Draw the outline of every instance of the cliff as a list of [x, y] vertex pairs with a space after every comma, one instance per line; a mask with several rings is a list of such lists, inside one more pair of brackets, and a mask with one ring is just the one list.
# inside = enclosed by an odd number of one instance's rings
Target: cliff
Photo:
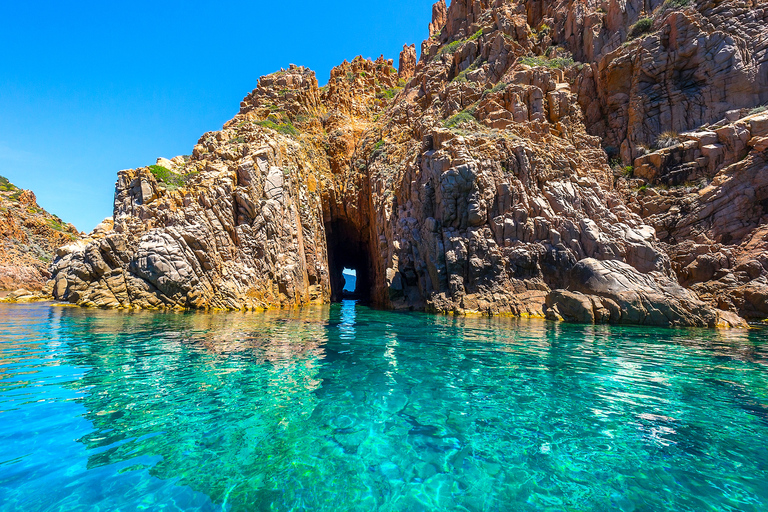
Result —
[[454, 0], [448, 8], [442, 0], [433, 7], [433, 20], [417, 61], [415, 46], [404, 46], [397, 71], [392, 61], [357, 58], [334, 69], [326, 86], [320, 88], [313, 71], [295, 66], [262, 78], [221, 131], [204, 134], [190, 156], [159, 160], [155, 166], [119, 172], [113, 217], [87, 237], [61, 249], [53, 268], [52, 293], [59, 299], [90, 306], [249, 309], [306, 305], [340, 298], [344, 267], [357, 269], [357, 291], [378, 307], [464, 313], [538, 315], [582, 321], [668, 325], [739, 325], [740, 317], [768, 317], [768, 188], [766, 184], [766, 119], [758, 106], [768, 102], [768, 9], [765, 3], [724, 1], [605, 2]]
[[66, 224], [56, 216], [48, 213], [37, 204], [34, 192], [20, 189], [0, 175], [0, 291], [15, 290], [22, 288], [32, 291], [40, 291], [51, 277], [49, 267], [54, 258], [55, 249], [78, 238], [79, 232], [70, 224]]

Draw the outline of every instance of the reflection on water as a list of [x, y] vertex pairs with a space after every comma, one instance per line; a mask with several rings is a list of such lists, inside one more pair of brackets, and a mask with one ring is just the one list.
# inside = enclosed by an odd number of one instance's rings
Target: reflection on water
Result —
[[355, 330], [356, 316], [356, 301], [346, 300], [341, 303], [341, 319], [339, 324], [340, 338], [346, 340], [354, 340], [356, 332]]
[[763, 510], [768, 506], [768, 337], [765, 331], [703, 331], [579, 326], [513, 319], [457, 318], [372, 311], [349, 301], [331, 307], [259, 314], [129, 313], [36, 305], [0, 307], [0, 499], [3, 510], [132, 510], [160, 507], [175, 510]]

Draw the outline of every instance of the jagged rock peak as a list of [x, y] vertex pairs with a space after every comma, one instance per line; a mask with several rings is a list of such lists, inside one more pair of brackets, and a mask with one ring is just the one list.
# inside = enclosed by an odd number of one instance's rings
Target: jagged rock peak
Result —
[[399, 78], [406, 80], [411, 78], [414, 75], [417, 59], [415, 43], [411, 45], [404, 45], [400, 54], [398, 72]]
[[280, 107], [293, 116], [303, 113], [308, 114], [317, 112], [321, 105], [320, 93], [315, 72], [307, 68], [300, 66], [291, 65], [287, 70], [284, 69], [275, 73], [261, 77], [256, 88], [244, 98], [240, 105], [240, 115], [245, 116], [249, 113], [261, 109], [261, 115], [265, 110], [274, 110]]
[[432, 20], [429, 26], [429, 36], [431, 37], [439, 34], [447, 22], [447, 6], [445, 0], [440, 0], [434, 4], [432, 8]]

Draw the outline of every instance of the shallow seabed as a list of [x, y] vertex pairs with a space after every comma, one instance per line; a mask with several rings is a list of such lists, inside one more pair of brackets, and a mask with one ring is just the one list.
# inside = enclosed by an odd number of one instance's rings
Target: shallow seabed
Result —
[[455, 318], [376, 311], [347, 302], [332, 307], [262, 314], [134, 313], [80, 309], [48, 305], [0, 305], [0, 507], [3, 511], [72, 510], [398, 510], [514, 510], [763, 511], [768, 509], [768, 332], [689, 330], [568, 325], [528, 320]]

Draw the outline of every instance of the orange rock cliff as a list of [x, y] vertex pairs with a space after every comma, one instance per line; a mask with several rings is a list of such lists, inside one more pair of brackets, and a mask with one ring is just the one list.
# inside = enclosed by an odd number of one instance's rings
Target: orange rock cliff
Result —
[[324, 88], [309, 69], [293, 66], [262, 78], [222, 130], [203, 135], [190, 156], [161, 159], [153, 166], [119, 172], [113, 216], [88, 236], [59, 249], [48, 288], [55, 298], [87, 306], [142, 308], [158, 307], [252, 309], [324, 303], [341, 297], [343, 267], [356, 268], [359, 290], [377, 307], [438, 312], [531, 315], [578, 321], [691, 326], [743, 325], [743, 320], [768, 318], [768, 108], [768, 34], [768, 2], [699, 0], [554, 1], [454, 0], [449, 7], [439, 0], [418, 60], [415, 46], [405, 46], [395, 70], [392, 60], [356, 58], [335, 68]]
[[31, 291], [38, 291], [42, 289], [51, 276], [49, 267], [55, 256], [55, 252], [58, 247], [76, 240], [80, 234], [71, 224], [66, 224], [56, 216], [50, 214], [40, 207], [33, 192], [20, 189], [0, 175], [0, 291], [15, 290], [22, 288]]

